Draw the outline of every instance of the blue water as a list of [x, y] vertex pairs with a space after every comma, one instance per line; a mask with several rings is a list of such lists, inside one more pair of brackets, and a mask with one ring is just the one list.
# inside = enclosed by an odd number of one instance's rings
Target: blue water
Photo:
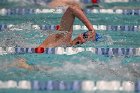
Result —
[[[119, 56], [109, 57], [104, 55], [100, 55], [94, 54], [90, 52], [82, 52], [77, 54], [71, 55], [63, 55], [49, 54], [51, 55], [43, 54], [9, 54], [0, 56], [0, 80], [4, 81], [11, 80], [45, 80], [65, 80], [69, 81], [74, 80], [92, 80], [96, 81], [101, 80], [130, 80], [134, 81], [140, 78], [140, 56]], [[50, 34], [44, 31], [31, 28], [31, 24], [36, 24], [40, 25], [45, 24], [54, 25], [59, 24], [62, 14], [40, 14], [34, 15], [33, 13], [29, 15], [16, 15], [4, 16], [0, 16], [0, 24], [15, 24], [14, 30], [6, 30], [0, 32], [0, 46], [9, 47], [9, 46], [16, 47], [14, 46], [25, 47], [34, 47], [38, 45]], [[135, 32], [131, 31], [96, 31], [104, 37], [98, 42], [88, 42], [82, 45], [74, 46], [77, 47], [106, 47], [110, 48], [115, 47], [120, 48], [118, 47], [129, 48], [140, 48], [140, 43], [139, 39], [140, 33], [139, 31]], [[109, 14], [87, 14], [89, 20], [95, 25], [140, 25], [140, 17], [138, 16], [123, 15]], [[27, 59], [28, 64], [38, 66], [39, 70], [35, 70], [31, 71], [25, 69], [19, 68], [15, 66], [11, 67], [9, 65], [16, 61], [15, 60], [20, 58]], [[79, 34], [86, 31], [82, 30], [83, 31], [73, 31], [73, 39]], [[0, 90], [0, 92], [5, 92], [12, 93], [16, 91], [22, 92], [22, 90], [16, 90]], [[77, 18], [74, 24], [83, 25]], [[50, 70], [45, 70], [47, 69], [46, 65], [53, 68]], [[34, 91], [35, 93], [39, 93], [39, 91]], [[30, 93], [33, 91], [26, 91]], [[22, 30], [16, 30], [20, 28]]]

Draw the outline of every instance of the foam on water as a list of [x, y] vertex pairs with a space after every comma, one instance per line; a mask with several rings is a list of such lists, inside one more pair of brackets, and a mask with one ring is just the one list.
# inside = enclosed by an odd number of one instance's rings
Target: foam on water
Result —
[[[7, 46], [5, 47], [12, 46], [19, 46], [30, 47], [37, 46], [39, 42], [36, 43], [35, 41], [38, 39], [41, 43], [41, 40], [37, 38], [47, 37], [49, 33], [48, 31], [48, 33], [45, 31], [44, 31], [37, 29], [32, 28], [32, 23], [28, 22], [29, 23], [25, 23], [17, 25], [11, 26], [10, 29], [3, 32], [0, 39], [1, 39], [0, 41], [3, 41], [1, 42], [0, 43], [1, 46]], [[31, 42], [28, 41], [30, 40]]]
[[110, 35], [106, 34], [107, 35], [102, 35], [101, 41], [100, 39], [97, 43], [95, 43], [97, 42], [93, 43], [95, 47], [96, 46], [105, 46], [103, 45], [109, 46], [113, 45], [114, 41]]

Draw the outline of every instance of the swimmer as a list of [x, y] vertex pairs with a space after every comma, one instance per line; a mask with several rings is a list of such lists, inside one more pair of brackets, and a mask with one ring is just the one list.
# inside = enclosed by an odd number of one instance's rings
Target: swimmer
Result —
[[[58, 31], [62, 33], [53, 34], [48, 36], [44, 42], [40, 45], [39, 46], [39, 47], [48, 48], [46, 47], [50, 47], [65, 46], [63, 45], [68, 46], [73, 46], [78, 44], [82, 44], [88, 41], [95, 40], [95, 33], [96, 33], [91, 23], [86, 16], [82, 10], [81, 6], [78, 3], [69, 1], [67, 0], [63, 0], [61, 1], [65, 1], [63, 5], [62, 6], [67, 8], [63, 16], [62, 17], [60, 25], [60, 29]], [[73, 26], [73, 25], [75, 18], [77, 18], [81, 21], [82, 21], [84, 25], [88, 28], [88, 31], [79, 35], [78, 36], [78, 37], [73, 40], [70, 38], [72, 38]], [[57, 1], [61, 2], [59, 0]]]
[[27, 59], [21, 58], [19, 58], [15, 60], [14, 61], [13, 63], [6, 66], [4, 67], [15, 67], [24, 69], [28, 70], [41, 71], [48, 71], [53, 69], [53, 68], [46, 65], [45, 66], [37, 65], [29, 65], [26, 60]]
[[[95, 33], [96, 33], [92, 25], [82, 10], [81, 6], [78, 3], [74, 2], [68, 2], [69, 1], [67, 0], [61, 0], [64, 1], [68, 1], [66, 2], [62, 2], [64, 3], [62, 6], [66, 7], [66, 10], [61, 20], [60, 27], [61, 28], [57, 31], [60, 32], [60, 33], [49, 35], [44, 42], [40, 45], [37, 47], [46, 48], [50, 47], [65, 46], [63, 45], [68, 46], [73, 46], [78, 44], [82, 44], [88, 41], [95, 40]], [[72, 38], [73, 26], [74, 21], [76, 17], [85, 24], [85, 25], [88, 29], [88, 31], [84, 33], [78, 35], [78, 37], [73, 40], [70, 38]], [[39, 70], [39, 67], [35, 67], [37, 66], [27, 64], [27, 63], [25, 59], [18, 59], [16, 63], [12, 65], [19, 67], [20, 68], [22, 68], [30, 70]], [[46, 70], [49, 70], [53, 68], [45, 66]], [[59, 1], [60, 3], [60, 0], [56, 0]]]

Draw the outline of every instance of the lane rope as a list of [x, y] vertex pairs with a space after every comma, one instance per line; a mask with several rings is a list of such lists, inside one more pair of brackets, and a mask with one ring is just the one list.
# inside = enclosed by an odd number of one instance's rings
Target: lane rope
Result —
[[[111, 31], [129, 31], [132, 32], [130, 31], [135, 32], [140, 31], [140, 25], [93, 25], [94, 29], [96, 30]], [[44, 30], [48, 31], [49, 30], [54, 31], [59, 29], [58, 25], [47, 25], [49, 24], [39, 25], [35, 24], [30, 26], [33, 27], [31, 28], [38, 30]], [[0, 31], [4, 31], [9, 30], [7, 31], [12, 30], [21, 30], [23, 29], [19, 29], [15, 27], [17, 25], [9, 24], [0, 24]], [[80, 25], [74, 25], [73, 28], [75, 30], [88, 30], [86, 26]]]
[[55, 81], [51, 80], [47, 81], [40, 81], [36, 80], [32, 81], [25, 80], [19, 81], [10, 80], [8, 81], [0, 81], [0, 89], [18, 89], [31, 90], [48, 91], [62, 91], [66, 90], [67, 91], [119, 91], [136, 92], [140, 92], [140, 81], [138, 80], [134, 82], [132, 81], [118, 81], [114, 80], [110, 81], [103, 81], [105, 80], [99, 81], [93, 81], [89, 80], [81, 81], [74, 80], [76, 81], [68, 81], [70, 82], [64, 81]]
[[93, 52], [91, 53], [99, 55], [112, 56], [140, 56], [140, 48], [100, 48], [86, 47], [88, 48], [79, 47], [73, 48], [75, 47], [69, 47], [65, 48], [63, 47], [49, 48], [39, 48], [41, 49], [33, 48], [29, 48], [13, 47], [0, 47], [0, 55], [9, 54], [34, 54], [32, 53], [43, 54], [41, 53], [46, 54], [50, 54], [65, 55], [63, 54], [68, 55], [72, 55], [77, 54], [81, 52]]
[[[65, 12], [64, 10], [59, 8], [53, 9], [32, 9], [28, 8], [30, 9], [24, 8], [14, 8], [6, 9], [8, 8], [3, 8], [1, 9], [0, 10], [0, 15], [4, 16], [7, 15], [20, 15], [35, 14], [43, 14], [41, 13], [45, 14], [49, 14], [52, 13], [57, 14], [61, 14]], [[85, 9], [85, 11], [84, 9], [85, 13], [90, 13], [90, 14], [94, 13], [95, 15], [95, 13], [108, 14], [116, 14], [131, 15], [140, 15], [140, 9]]]

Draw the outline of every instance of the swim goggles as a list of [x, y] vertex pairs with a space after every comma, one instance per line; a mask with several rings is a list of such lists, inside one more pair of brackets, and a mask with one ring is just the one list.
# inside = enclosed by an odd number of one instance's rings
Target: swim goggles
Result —
[[[99, 41], [100, 38], [101, 40], [102, 36], [97, 33], [95, 35], [95, 41]], [[84, 39], [88, 38], [88, 31], [83, 33], [83, 37]]]

